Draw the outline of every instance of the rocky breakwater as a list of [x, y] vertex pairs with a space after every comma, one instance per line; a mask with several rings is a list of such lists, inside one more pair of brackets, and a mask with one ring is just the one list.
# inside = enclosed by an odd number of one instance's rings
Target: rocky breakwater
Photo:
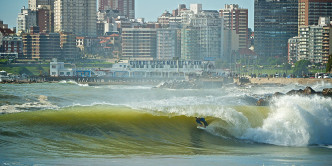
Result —
[[154, 88], [159, 88], [176, 89], [212, 89], [221, 88], [223, 83], [222, 81], [214, 81], [196, 80], [189, 80], [191, 81], [183, 80], [171, 80], [173, 81], [169, 81], [161, 83]]
[[270, 103], [272, 98], [277, 97], [283, 96], [286, 95], [301, 95], [305, 96], [316, 95], [327, 97], [332, 97], [332, 88], [326, 88], [322, 90], [324, 91], [316, 91], [310, 87], [306, 87], [303, 91], [303, 89], [296, 90], [292, 90], [286, 93], [286, 94], [278, 92], [277, 92], [272, 95], [265, 98], [262, 98], [257, 101], [257, 106], [268, 106]]

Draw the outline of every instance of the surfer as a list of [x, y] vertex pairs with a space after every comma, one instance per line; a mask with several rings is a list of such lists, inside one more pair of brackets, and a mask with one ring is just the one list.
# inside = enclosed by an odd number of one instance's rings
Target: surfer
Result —
[[197, 124], [198, 124], [203, 127], [205, 128], [209, 125], [208, 124], [205, 120], [205, 118], [201, 118], [195, 117], [196, 119]]

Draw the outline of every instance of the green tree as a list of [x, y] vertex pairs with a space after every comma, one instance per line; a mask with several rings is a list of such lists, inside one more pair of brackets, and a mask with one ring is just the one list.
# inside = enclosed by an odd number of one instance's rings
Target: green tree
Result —
[[294, 67], [293, 73], [294, 75], [298, 75], [309, 74], [308, 64], [309, 66], [311, 63], [310, 61], [306, 60], [300, 60], [302, 61], [297, 61], [295, 64], [295, 69]]
[[326, 71], [327, 73], [331, 72], [332, 68], [332, 53], [329, 57], [328, 63], [327, 63], [326, 67]]

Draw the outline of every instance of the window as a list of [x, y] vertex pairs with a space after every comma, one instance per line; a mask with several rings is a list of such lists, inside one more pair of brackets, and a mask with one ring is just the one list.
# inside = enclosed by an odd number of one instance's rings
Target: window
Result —
[[52, 65], [53, 70], [55, 67], [56, 69], [56, 65]]

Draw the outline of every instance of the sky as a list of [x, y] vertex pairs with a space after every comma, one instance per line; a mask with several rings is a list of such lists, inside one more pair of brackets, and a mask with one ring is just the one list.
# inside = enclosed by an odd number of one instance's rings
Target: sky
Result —
[[[157, 17], [159, 17], [166, 9], [170, 12], [178, 7], [178, 4], [186, 4], [188, 9], [190, 4], [197, 3], [202, 4], [204, 10], [218, 10], [224, 8], [224, 4], [238, 4], [242, 8], [247, 8], [249, 11], [249, 28], [253, 29], [254, 25], [254, 0], [135, 0], [136, 6], [135, 11], [136, 9], [136, 18], [145, 18], [146, 21], [157, 21]], [[17, 25], [16, 21], [18, 13], [20, 13], [20, 9], [24, 6], [28, 7], [28, 0], [0, 0], [0, 20], [3, 20], [5, 24], [8, 24], [10, 28], [18, 26]]]

